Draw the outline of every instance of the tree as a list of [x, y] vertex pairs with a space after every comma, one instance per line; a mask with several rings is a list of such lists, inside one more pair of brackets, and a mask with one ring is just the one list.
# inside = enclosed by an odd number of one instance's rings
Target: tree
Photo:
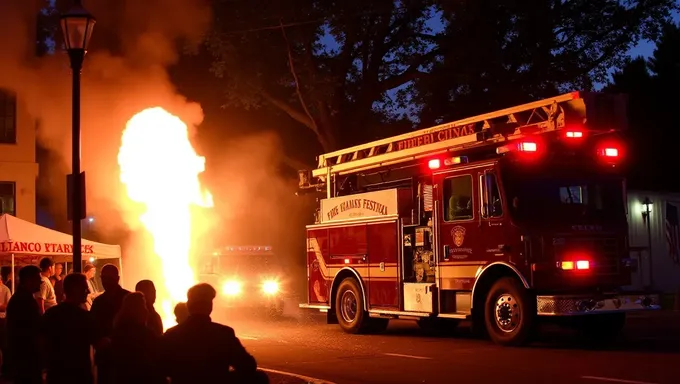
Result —
[[441, 57], [430, 72], [416, 82], [417, 101], [424, 106], [420, 118], [426, 123], [445, 121], [490, 111], [541, 98], [553, 96], [567, 90], [591, 88], [594, 82], [605, 82], [610, 68], [619, 66], [625, 61], [628, 49], [642, 38], [655, 38], [676, 5], [674, 0], [645, 0], [623, 1], [618, 0], [524, 1], [511, 2], [500, 0], [482, 1], [457, 1], [441, 2], [445, 28], [433, 38], [441, 51]]
[[680, 40], [680, 26], [672, 23], [664, 25], [662, 34], [656, 42], [658, 46], [648, 60], [641, 57], [628, 60], [622, 68], [613, 74], [612, 81], [604, 90], [629, 94], [629, 130], [631, 161], [634, 165], [630, 170], [629, 178], [632, 186], [641, 188], [679, 190], [673, 178], [667, 176], [677, 174], [680, 170], [676, 162], [669, 162], [670, 154], [677, 151], [675, 142], [671, 139], [677, 126], [675, 117], [676, 99], [673, 95], [680, 87], [680, 56], [677, 51]]
[[[429, 32], [426, 22], [432, 17], [432, 0], [378, 0], [369, 2], [356, 0], [299, 0], [279, 5], [263, 0], [242, 2], [215, 2], [215, 26], [207, 42], [215, 58], [214, 72], [223, 79], [227, 104], [247, 107], [272, 107], [295, 120], [313, 134], [325, 151], [372, 138], [383, 137], [392, 132], [372, 129], [388, 122], [396, 122], [385, 112], [386, 93], [416, 79], [421, 68], [435, 57], [423, 36]], [[409, 121], [401, 129], [410, 127]]]

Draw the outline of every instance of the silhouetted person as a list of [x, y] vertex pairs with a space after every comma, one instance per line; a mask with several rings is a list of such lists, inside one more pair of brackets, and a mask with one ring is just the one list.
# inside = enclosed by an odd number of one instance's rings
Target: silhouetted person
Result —
[[[122, 304], [124, 297], [131, 292], [122, 288], [119, 284], [120, 277], [118, 268], [114, 265], [108, 264], [101, 269], [100, 276], [103, 287], [105, 291], [94, 300], [90, 311], [93, 316], [98, 334], [98, 337], [105, 338], [110, 338], [112, 334], [114, 320]], [[110, 348], [103, 347], [96, 350], [95, 362], [97, 366], [97, 380], [98, 384], [109, 384], [113, 382], [113, 374]]]
[[186, 321], [186, 320], [189, 316], [187, 305], [185, 302], [180, 302], [175, 305], [174, 311], [175, 319], [177, 324], [181, 324]]
[[135, 290], [143, 294], [146, 302], [148, 315], [146, 323], [147, 327], [153, 331], [159, 338], [163, 333], [163, 323], [161, 318], [155, 309], [154, 306], [156, 299], [156, 289], [154, 283], [150, 280], [141, 280], [136, 285]]
[[64, 280], [63, 271], [63, 264], [58, 263], [54, 265], [54, 275], [55, 281], [54, 286], [54, 290], [57, 302], [57, 303], [61, 303], [64, 299], [63, 278]]
[[96, 336], [94, 325], [91, 315], [83, 306], [89, 293], [86, 278], [83, 274], [75, 273], [66, 276], [63, 281], [64, 292], [65, 296], [63, 302], [47, 310], [43, 318], [42, 333], [45, 343], [47, 370], [47, 384], [93, 384], [93, 380], [91, 356], [91, 348], [95, 344]]
[[[190, 315], [186, 321], [168, 330], [163, 337], [161, 349], [162, 358], [161, 365], [164, 372], [171, 380], [172, 384], [217, 383], [268, 383], [267, 376], [257, 369], [256, 360], [245, 349], [236, 336], [232, 328], [212, 322], [210, 317], [216, 292], [214, 288], [208, 284], [199, 284], [188, 290], [187, 307]], [[234, 372], [230, 373], [230, 367]]]
[[41, 272], [38, 267], [30, 265], [22, 268], [19, 273], [19, 283], [14, 294], [8, 303], [7, 312], [8, 349], [10, 374], [14, 379], [15, 384], [42, 384], [42, 364], [39, 341], [40, 321], [40, 310], [34, 296], [40, 290], [41, 282]]
[[[0, 282], [0, 351], [2, 354], [3, 360], [7, 353], [7, 337], [6, 318], [6, 314], [7, 306], [11, 297], [11, 292], [9, 288], [5, 284], [7, 277], [4, 273]], [[1, 366], [0, 375], [7, 375], [7, 367], [4, 361], [0, 361]]]
[[93, 300], [99, 295], [99, 293], [96, 287], [94, 282], [94, 278], [96, 273], [96, 267], [92, 264], [87, 263], [83, 269], [83, 274], [86, 276], [87, 280], [89, 294], [85, 306], [87, 310], [90, 310], [92, 305]]
[[54, 264], [51, 258], [45, 257], [40, 262], [41, 275], [42, 283], [38, 292], [36, 293], [35, 298], [37, 300], [41, 315], [48, 309], [57, 305], [56, 294], [52, 283], [49, 278], [54, 274]]
[[114, 325], [111, 348], [112, 352], [114, 375], [114, 383], [119, 384], [164, 384], [165, 380], [158, 372], [157, 366], [160, 337], [146, 325], [148, 317], [148, 306], [145, 300], [145, 296], [140, 292], [133, 292], [126, 296]]

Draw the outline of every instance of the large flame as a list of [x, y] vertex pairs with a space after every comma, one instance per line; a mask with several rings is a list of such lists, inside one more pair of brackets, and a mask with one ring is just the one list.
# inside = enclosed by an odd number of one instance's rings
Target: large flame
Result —
[[196, 281], [196, 274], [190, 263], [190, 257], [192, 233], [192, 206], [212, 207], [212, 197], [207, 191], [203, 193], [198, 176], [205, 170], [205, 159], [197, 155], [189, 140], [187, 126], [182, 120], [159, 107], [142, 110], [130, 119], [122, 136], [122, 142], [118, 156], [118, 163], [120, 167], [120, 179], [127, 189], [127, 193], [130, 199], [144, 205], [144, 212], [139, 219], [153, 238], [153, 249], [159, 258], [163, 274], [164, 289], [159, 289], [157, 303], [161, 305], [163, 321], [166, 328], [174, 323], [173, 308], [176, 303], [186, 300], [187, 291]]

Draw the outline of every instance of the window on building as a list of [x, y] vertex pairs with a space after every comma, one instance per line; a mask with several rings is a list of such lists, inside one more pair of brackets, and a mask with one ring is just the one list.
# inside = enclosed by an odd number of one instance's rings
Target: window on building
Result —
[[444, 193], [444, 201], [445, 221], [469, 220], [473, 218], [473, 180], [471, 175], [464, 175], [445, 179], [443, 187]]
[[[483, 202], [482, 214], [484, 218], [494, 218], [501, 217], [503, 213], [503, 207], [502, 207], [500, 190], [497, 181], [496, 175], [492, 173], [488, 173], [480, 176], [480, 187], [486, 188], [488, 201], [485, 201], [485, 197], [483, 194], [481, 198]], [[484, 184], [484, 179], [487, 182]]]
[[15, 144], [17, 136], [16, 131], [16, 93], [7, 90], [0, 89], [0, 144]]
[[15, 183], [11, 182], [0, 182], [0, 214], [9, 214], [16, 217], [16, 194]]

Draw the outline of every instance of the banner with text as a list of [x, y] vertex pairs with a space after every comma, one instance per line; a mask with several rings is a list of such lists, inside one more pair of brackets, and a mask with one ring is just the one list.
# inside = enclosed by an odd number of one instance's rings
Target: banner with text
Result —
[[359, 194], [344, 196], [321, 200], [321, 222], [326, 223], [345, 220], [365, 218], [374, 218], [383, 216], [394, 215], [398, 214], [397, 199], [397, 189], [390, 189]]

